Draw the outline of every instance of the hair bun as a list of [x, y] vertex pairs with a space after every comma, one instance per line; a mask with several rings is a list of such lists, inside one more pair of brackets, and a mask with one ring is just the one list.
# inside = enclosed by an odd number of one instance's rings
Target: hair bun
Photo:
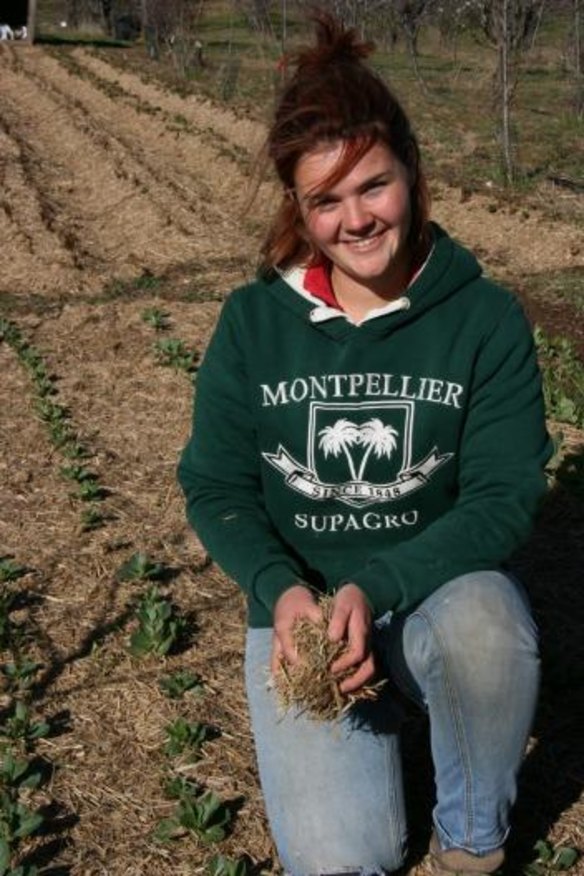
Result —
[[311, 72], [328, 65], [332, 62], [337, 63], [355, 63], [365, 58], [372, 52], [374, 47], [372, 43], [365, 43], [358, 38], [355, 29], [345, 29], [343, 25], [331, 15], [323, 11], [313, 13], [311, 17], [316, 26], [316, 46], [300, 50], [295, 57], [298, 73], [302, 74]]

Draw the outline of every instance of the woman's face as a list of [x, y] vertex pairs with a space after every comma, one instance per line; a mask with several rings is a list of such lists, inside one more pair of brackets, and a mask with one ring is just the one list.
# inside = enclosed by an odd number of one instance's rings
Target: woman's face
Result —
[[410, 254], [407, 240], [411, 222], [410, 176], [407, 169], [384, 143], [376, 142], [340, 181], [330, 187], [322, 185], [342, 157], [343, 143], [325, 144], [302, 156], [295, 170], [295, 189], [304, 223], [311, 241], [331, 261], [333, 285], [337, 293], [364, 287], [386, 298], [401, 292], [409, 280]]

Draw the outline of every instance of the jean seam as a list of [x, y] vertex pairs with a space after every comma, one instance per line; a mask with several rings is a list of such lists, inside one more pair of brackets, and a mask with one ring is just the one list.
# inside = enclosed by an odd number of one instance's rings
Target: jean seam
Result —
[[424, 620], [434, 636], [441, 654], [444, 670], [444, 682], [454, 727], [457, 746], [464, 776], [465, 816], [465, 845], [472, 846], [472, 838], [474, 830], [474, 796], [468, 744], [461, 716], [462, 712], [459, 704], [455, 686], [452, 679], [452, 672], [447, 650], [442, 639], [438, 626], [434, 624], [431, 616], [422, 610], [418, 610], [411, 617], [417, 616]]
[[388, 812], [391, 820], [390, 823], [394, 828], [394, 833], [392, 847], [396, 848], [395, 840], [399, 837], [401, 842], [405, 832], [405, 824], [403, 807], [398, 805], [395, 769], [395, 759], [392, 757], [390, 741], [386, 738], [384, 741], [387, 781], [387, 802]]

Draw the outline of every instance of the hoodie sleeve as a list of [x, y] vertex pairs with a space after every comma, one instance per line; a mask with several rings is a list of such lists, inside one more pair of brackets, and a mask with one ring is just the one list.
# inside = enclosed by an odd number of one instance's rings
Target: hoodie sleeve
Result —
[[270, 612], [281, 594], [302, 579], [300, 567], [271, 524], [263, 504], [260, 477], [260, 457], [255, 428], [248, 403], [248, 390], [245, 362], [238, 345], [238, 333], [232, 319], [229, 301], [224, 308], [197, 377], [196, 392], [192, 435], [183, 452], [178, 467], [178, 478], [185, 495], [188, 520], [213, 558], [253, 601], [259, 602]]
[[405, 610], [418, 603], [447, 581], [466, 573], [497, 568], [528, 538], [538, 505], [546, 490], [544, 467], [552, 452], [552, 445], [546, 431], [541, 382], [531, 331], [518, 302], [514, 299], [478, 354], [467, 415], [460, 446], [458, 499], [452, 509], [411, 539], [372, 556], [366, 564], [349, 572], [341, 583], [353, 582], [363, 589], [377, 616], [389, 610]]

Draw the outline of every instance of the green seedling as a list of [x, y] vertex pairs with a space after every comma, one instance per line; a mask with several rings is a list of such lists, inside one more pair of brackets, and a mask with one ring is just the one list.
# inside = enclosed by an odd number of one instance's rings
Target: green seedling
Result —
[[190, 374], [197, 370], [199, 355], [195, 350], [189, 350], [181, 339], [163, 339], [156, 342], [154, 346], [154, 350], [157, 360], [161, 365], [174, 368], [177, 371], [184, 371]]
[[166, 795], [172, 799], [195, 798], [201, 793], [201, 789], [199, 785], [189, 780], [183, 776], [175, 776], [166, 783], [164, 788]]
[[74, 460], [78, 460], [86, 458], [90, 455], [86, 448], [83, 447], [75, 438], [71, 433], [69, 437], [61, 447], [62, 454], [67, 458]]
[[42, 667], [42, 664], [26, 659], [21, 661], [4, 664], [0, 669], [7, 680], [9, 688], [12, 692], [24, 692], [29, 688], [38, 672]]
[[79, 489], [76, 495], [80, 500], [88, 502], [103, 500], [103, 489], [95, 479], [82, 481], [79, 485]]
[[4, 871], [0, 868], [0, 876], [39, 876], [40, 871], [38, 869], [35, 865], [20, 865], [15, 868], [11, 868]]
[[153, 586], [147, 592], [140, 602], [137, 609], [138, 627], [132, 634], [130, 640], [130, 651], [137, 656], [152, 654], [162, 656], [166, 655], [184, 632], [186, 627], [186, 621], [182, 618], [176, 616], [172, 604], [161, 595], [157, 587]]
[[75, 440], [75, 436], [67, 422], [63, 421], [50, 424], [50, 437], [53, 444], [60, 449]]
[[105, 516], [95, 508], [92, 507], [83, 511], [81, 515], [81, 530], [84, 532], [94, 531], [104, 525], [105, 521]]
[[199, 694], [203, 692], [203, 685], [199, 677], [187, 670], [179, 670], [173, 674], [162, 678], [159, 683], [161, 689], [169, 699], [181, 699], [188, 691]]
[[31, 763], [24, 759], [16, 759], [9, 748], [3, 755], [0, 761], [0, 786], [9, 793], [16, 794], [19, 789], [35, 789], [42, 783], [42, 776], [41, 772], [31, 767]]
[[168, 842], [185, 833], [194, 834], [202, 843], [211, 844], [219, 842], [225, 837], [232, 815], [229, 809], [213, 791], [207, 791], [197, 797], [184, 797], [179, 801], [175, 815], [167, 819], [162, 820], [155, 832], [155, 839], [162, 843]]
[[75, 481], [79, 483], [96, 480], [96, 475], [88, 469], [82, 465], [65, 465], [60, 468], [61, 475], [67, 479]]
[[157, 277], [148, 271], [146, 271], [135, 279], [132, 284], [135, 289], [153, 289], [159, 286], [163, 278]]
[[20, 741], [27, 749], [35, 741], [48, 735], [50, 731], [50, 727], [48, 723], [44, 722], [36, 722], [31, 719], [30, 709], [23, 701], [17, 701], [12, 714], [0, 728], [0, 734], [14, 741]]
[[577, 862], [580, 856], [579, 851], [571, 847], [559, 845], [555, 846], [551, 843], [545, 840], [540, 840], [534, 845], [534, 850], [537, 856], [536, 860], [529, 864], [525, 868], [523, 872], [525, 876], [547, 876], [554, 873], [566, 871], [572, 868]]
[[69, 418], [69, 414], [66, 408], [62, 405], [47, 398], [41, 398], [37, 400], [36, 407], [40, 417], [43, 421], [52, 426], [64, 424]]
[[209, 732], [210, 728], [204, 724], [197, 722], [190, 723], [184, 717], [179, 717], [166, 727], [167, 741], [164, 748], [165, 754], [171, 757], [179, 756], [188, 752], [196, 759], [200, 758], [202, 745], [209, 737]]
[[[0, 791], [0, 872], [3, 876], [16, 873], [23, 868], [15, 870], [10, 870], [10, 860], [21, 840], [34, 834], [41, 826], [45, 819], [41, 813], [33, 811], [23, 804], [13, 799], [10, 794], [5, 791]], [[30, 874], [31, 870], [27, 868], [26, 873]]]
[[165, 331], [169, 326], [170, 314], [155, 307], [144, 309], [141, 315], [142, 320], [157, 331]]
[[130, 557], [116, 572], [116, 579], [120, 581], [134, 581], [157, 580], [163, 577], [165, 569], [163, 565], [152, 561], [146, 553], [137, 552]]
[[10, 556], [2, 556], [0, 559], [0, 583], [17, 580], [28, 572], [27, 568], [14, 562]]
[[208, 865], [207, 870], [208, 876], [249, 876], [250, 870], [249, 862], [247, 858], [242, 858], [232, 859], [221, 855], [217, 855], [212, 858]]
[[56, 388], [52, 380], [48, 377], [44, 377], [36, 380], [35, 383], [35, 389], [37, 396], [44, 398], [56, 394]]

